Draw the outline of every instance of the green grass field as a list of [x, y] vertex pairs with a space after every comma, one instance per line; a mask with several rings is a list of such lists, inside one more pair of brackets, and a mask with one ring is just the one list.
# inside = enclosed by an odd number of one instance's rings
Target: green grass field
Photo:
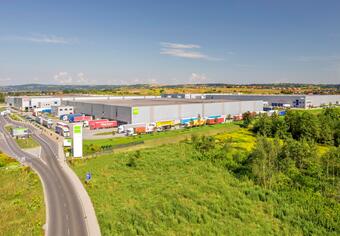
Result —
[[[316, 108], [302, 109], [298, 109], [294, 108], [294, 110], [305, 111], [307, 111], [308, 112], [316, 115], [321, 113], [325, 108]], [[340, 110], [340, 107], [338, 106], [335, 108], [338, 110]]]
[[43, 196], [43, 191], [39, 177], [26, 167], [22, 167], [13, 159], [9, 158], [3, 154], [0, 154], [0, 184], [1, 188], [0, 195], [0, 207], [1, 211], [0, 218], [0, 235], [43, 235], [42, 227], [45, 221], [45, 212]]
[[21, 121], [22, 119], [19, 115], [15, 114], [11, 113], [13, 114], [10, 114], [10, 118], [16, 121]]
[[222, 124], [211, 126], [207, 126], [191, 128], [186, 129], [170, 130], [170, 131], [147, 134], [136, 136], [125, 137], [104, 139], [90, 140], [84, 140], [83, 147], [84, 155], [89, 155], [101, 151], [101, 147], [106, 146], [110, 146], [113, 148], [118, 147], [121, 145], [132, 143], [145, 142], [137, 147], [124, 148], [124, 151], [129, 150], [133, 150], [141, 148], [152, 147], [158, 146], [164, 144], [170, 143], [174, 143], [190, 138], [192, 134], [203, 135], [213, 135], [233, 130], [239, 129], [239, 126], [235, 123], [228, 123], [226, 124]]
[[108, 131], [110, 132], [103, 132], [93, 134], [96, 136], [110, 135], [113, 135], [115, 133], [112, 131]]
[[20, 148], [25, 149], [34, 148], [40, 146], [38, 142], [36, 141], [31, 137], [23, 139], [15, 139], [15, 140], [19, 146]]
[[[93, 177], [90, 183], [84, 184], [93, 202], [103, 235], [249, 235], [296, 235], [311, 234], [324, 235], [329, 233], [324, 225], [310, 217], [318, 211], [311, 204], [322, 205], [325, 212], [320, 212], [320, 217], [326, 217], [325, 221], [336, 222], [337, 218], [336, 213], [339, 205], [325, 201], [320, 197], [310, 193], [307, 202], [300, 202], [300, 196], [305, 192], [276, 192], [263, 189], [247, 180], [240, 180], [230, 174], [227, 170], [208, 161], [200, 161], [192, 157], [193, 150], [191, 145], [182, 142], [143, 150], [138, 153], [131, 152], [102, 156], [93, 159], [74, 161], [72, 167], [84, 182], [86, 172], [91, 172]], [[230, 136], [234, 137], [233, 146], [235, 150], [248, 150], [246, 143], [253, 143], [253, 137], [246, 135], [249, 140], [242, 138], [237, 138], [243, 131], [238, 130], [219, 137]]]

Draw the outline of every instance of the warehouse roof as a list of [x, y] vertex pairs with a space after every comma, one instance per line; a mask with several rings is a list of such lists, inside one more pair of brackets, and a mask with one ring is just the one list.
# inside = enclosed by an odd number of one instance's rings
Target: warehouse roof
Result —
[[109, 99], [101, 100], [89, 100], [75, 101], [80, 103], [99, 104], [111, 105], [120, 106], [132, 107], [139, 106], [147, 106], [168, 105], [190, 104], [214, 103], [233, 102], [240, 102], [236, 100], [217, 99], [213, 99], [209, 100], [205, 99], [166, 99], [161, 98], [157, 99], [122, 99], [124, 100], [118, 99], [120, 100], [116, 99], [107, 100]]

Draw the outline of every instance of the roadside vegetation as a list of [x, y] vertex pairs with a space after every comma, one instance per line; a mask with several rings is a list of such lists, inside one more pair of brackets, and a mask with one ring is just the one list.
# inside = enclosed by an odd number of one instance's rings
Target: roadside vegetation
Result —
[[238, 124], [237, 126], [236, 123], [229, 123], [225, 124], [220, 124], [211, 126], [207, 126], [184, 129], [172, 130], [162, 132], [158, 132], [150, 134], [138, 135], [139, 136], [122, 137], [105, 139], [89, 140], [84, 140], [83, 147], [84, 155], [89, 155], [109, 150], [122, 148], [123, 147], [125, 151], [127, 147], [132, 146], [147, 147], [151, 147], [158, 146], [162, 144], [179, 142], [179, 141], [190, 138], [192, 134], [198, 134], [213, 135], [227, 131], [233, 130], [238, 128]]
[[38, 176], [31, 171], [29, 167], [22, 167], [18, 162], [2, 153], [0, 153], [0, 184], [1, 188], [0, 195], [0, 207], [1, 211], [0, 218], [0, 235], [43, 235], [43, 230], [42, 228], [45, 221], [45, 212], [43, 196], [43, 190]]
[[8, 133], [11, 133], [13, 126], [11, 125], [6, 125], [5, 128]]
[[[33, 139], [32, 137], [27, 137], [29, 138], [15, 138], [15, 140], [19, 146], [20, 148], [25, 149], [34, 148], [40, 146], [38, 142]], [[8, 133], [11, 133], [13, 126], [11, 125], [6, 125], [5, 128]]]
[[13, 120], [18, 121], [22, 121], [22, 118], [18, 116], [20, 115], [15, 114], [11, 113], [13, 114], [10, 114], [10, 118]]
[[115, 134], [114, 131], [107, 131], [109, 132], [104, 132], [96, 133], [93, 135], [98, 136], [113, 135]]
[[35, 148], [40, 146], [38, 142], [33, 139], [32, 137], [27, 137], [29, 138], [21, 138], [15, 139], [15, 140], [19, 146], [20, 148], [25, 149]]
[[340, 148], [337, 139], [339, 116], [338, 109], [325, 109], [317, 114], [300, 111], [290, 111], [285, 118], [276, 116], [268, 117], [262, 116], [257, 119], [250, 116], [241, 125], [229, 124], [225, 130], [214, 134], [200, 133], [192, 133], [190, 138], [181, 139], [176, 143], [140, 150], [106, 155], [86, 160], [72, 161], [73, 168], [83, 181], [87, 172], [91, 172], [93, 179], [85, 185], [93, 201], [103, 235], [122, 234], [155, 235], [181, 234], [258, 235], [340, 235], [340, 205], [338, 197], [340, 186]]

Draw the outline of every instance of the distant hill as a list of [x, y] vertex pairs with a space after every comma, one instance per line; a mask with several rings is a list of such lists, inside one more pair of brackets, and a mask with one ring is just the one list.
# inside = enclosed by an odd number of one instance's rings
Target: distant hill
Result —
[[301, 84], [287, 83], [265, 84], [233, 84], [213, 83], [208, 84], [189, 84], [167, 85], [139, 84], [131, 85], [59, 85], [37, 84], [9, 85], [10, 86], [0, 86], [0, 92], [39, 92], [43, 91], [46, 92], [71, 91], [94, 90], [100, 91], [103, 90], [109, 90], [121, 88], [136, 88], [134, 89], [143, 88], [192, 88], [203, 87], [207, 88], [226, 87], [252, 87], [275, 88], [292, 88], [309, 87], [332, 88], [340, 91], [340, 84]]

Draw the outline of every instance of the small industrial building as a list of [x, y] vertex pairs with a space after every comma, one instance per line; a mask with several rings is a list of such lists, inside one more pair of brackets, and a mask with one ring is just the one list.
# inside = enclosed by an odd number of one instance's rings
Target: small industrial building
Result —
[[23, 111], [27, 111], [31, 109], [38, 108], [50, 108], [53, 106], [60, 106], [61, 104], [61, 98], [59, 97], [36, 96], [35, 96], [17, 96], [13, 97], [6, 97], [6, 101], [7, 105], [11, 106]]
[[27, 128], [21, 127], [15, 127], [17, 128], [12, 128], [11, 133], [12, 136], [15, 137], [21, 138], [25, 138], [29, 136], [29, 130]]
[[52, 106], [52, 115], [53, 115], [59, 118], [60, 117], [66, 115], [74, 114], [74, 110], [73, 106]]
[[319, 107], [323, 105], [334, 104], [340, 104], [340, 95], [263, 95], [253, 94], [249, 95], [239, 94], [206, 94], [204, 99], [223, 99], [243, 101], [258, 100], [262, 100], [270, 106], [277, 107], [283, 107], [288, 106], [296, 108], [300, 108]]
[[161, 94], [161, 98], [169, 98], [186, 99], [205, 99], [205, 94]]
[[71, 101], [63, 101], [64, 105], [73, 106], [75, 113], [83, 113], [89, 115], [95, 116], [95, 118], [105, 118], [119, 121], [121, 123], [148, 123], [157, 121], [174, 120], [178, 120], [186, 118], [199, 117], [205, 117], [221, 115], [237, 115], [248, 111], [255, 112], [259, 112], [263, 110], [263, 101], [259, 100], [255, 101], [240, 101], [230, 100], [186, 99], [128, 99], [120, 100], [116, 99]]

